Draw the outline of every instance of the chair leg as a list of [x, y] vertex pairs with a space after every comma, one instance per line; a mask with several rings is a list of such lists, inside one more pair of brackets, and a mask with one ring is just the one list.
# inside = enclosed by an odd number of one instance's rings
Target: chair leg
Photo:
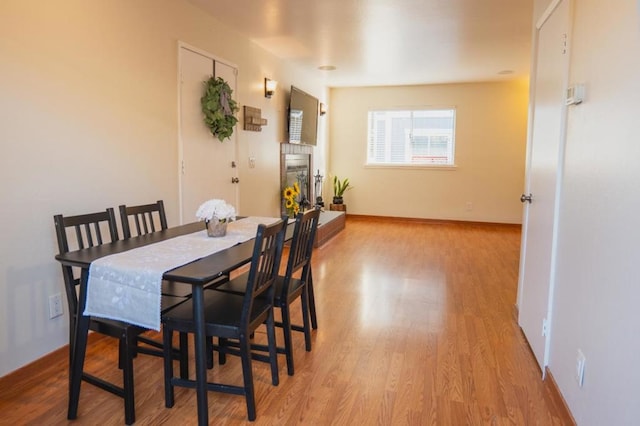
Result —
[[[72, 365], [75, 341], [75, 326], [74, 315], [70, 313], [69, 330], [69, 371], [71, 371]], [[71, 380], [71, 374], [69, 374], [69, 380]]]
[[124, 353], [123, 366], [123, 385], [124, 395], [125, 417], [125, 423], [128, 425], [135, 423], [135, 410], [134, 387], [133, 361], [135, 344], [137, 340], [135, 335], [130, 336], [126, 335], [121, 338], [120, 346], [125, 348], [119, 352]]
[[206, 352], [207, 358], [206, 363], [207, 369], [212, 369], [214, 365], [214, 348], [213, 337], [207, 335], [206, 340]]
[[286, 357], [287, 371], [289, 376], [294, 376], [294, 371], [293, 348], [291, 328], [291, 321], [289, 307], [288, 303], [285, 301], [281, 307], [282, 327], [284, 339], [285, 359]]
[[[165, 350], [163, 358], [164, 362], [164, 378], [165, 400], [165, 407], [170, 408], [174, 406], [174, 390], [171, 381], [173, 377], [173, 359], [171, 351]], [[163, 346], [167, 349], [172, 347], [173, 330], [165, 324], [163, 327]], [[183, 334], [187, 333], [180, 333]]]
[[227, 346], [227, 339], [225, 338], [220, 338], [218, 339], [219, 353], [219, 364], [223, 366], [226, 362], [226, 354], [225, 350]]
[[272, 383], [276, 387], [279, 383], [278, 369], [277, 358], [277, 345], [275, 331], [275, 324], [273, 308], [272, 308], [266, 321], [268, 343], [270, 364], [271, 367]]
[[310, 266], [309, 268], [307, 284], [308, 290], [309, 310], [311, 317], [311, 323], [313, 330], [317, 329], [317, 320], [315, 303], [315, 299], [313, 287], [312, 271]]
[[183, 379], [189, 379], [188, 350], [188, 334], [180, 331], [179, 336], [179, 343], [180, 353], [179, 357], [180, 367], [180, 377]]
[[125, 353], [126, 349], [126, 345], [121, 342], [119, 345], [118, 354], [118, 368], [122, 370], [124, 369], [126, 361], [127, 354]]
[[305, 342], [305, 349], [307, 352], [311, 351], [311, 328], [309, 310], [309, 299], [308, 286], [305, 286], [301, 295], [302, 312], [303, 320], [303, 327]]
[[250, 343], [247, 336], [243, 334], [239, 339], [241, 360], [243, 374], [244, 388], [245, 395], [248, 414], [248, 419], [251, 421], [256, 420], [255, 398], [253, 382], [251, 356]]

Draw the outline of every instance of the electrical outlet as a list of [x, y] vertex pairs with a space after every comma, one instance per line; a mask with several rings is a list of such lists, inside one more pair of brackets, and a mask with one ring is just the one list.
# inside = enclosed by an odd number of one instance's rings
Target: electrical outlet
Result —
[[49, 318], [52, 319], [57, 317], [63, 315], [62, 298], [61, 293], [57, 293], [50, 296], [49, 299]]
[[469, 201], [467, 202], [466, 203], [466, 211], [472, 211], [473, 209], [473, 203]]
[[584, 372], [586, 360], [585, 356], [579, 348], [577, 352], [575, 378], [578, 383], [578, 384], [581, 388], [583, 386], [584, 378]]

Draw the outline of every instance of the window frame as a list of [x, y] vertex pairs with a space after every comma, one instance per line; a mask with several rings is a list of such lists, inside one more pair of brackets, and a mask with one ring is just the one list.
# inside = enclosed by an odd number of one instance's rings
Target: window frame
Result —
[[[366, 157], [365, 168], [397, 168], [428, 169], [453, 170], [457, 169], [456, 160], [456, 138], [457, 116], [457, 110], [455, 106], [423, 106], [417, 107], [378, 108], [370, 108], [367, 112], [367, 128]], [[445, 163], [413, 163], [405, 161], [403, 162], [371, 162], [370, 151], [372, 134], [371, 136], [372, 125], [371, 121], [373, 113], [380, 112], [409, 112], [412, 125], [410, 129], [402, 129], [406, 133], [415, 132], [413, 127], [414, 119], [414, 113], [424, 111], [451, 111], [453, 122], [451, 132], [450, 154], [451, 162]], [[385, 157], [389, 157], [391, 147], [389, 143], [390, 135], [385, 129], [385, 137], [386, 141], [384, 149], [385, 153]], [[423, 136], [431, 129], [415, 129]]]

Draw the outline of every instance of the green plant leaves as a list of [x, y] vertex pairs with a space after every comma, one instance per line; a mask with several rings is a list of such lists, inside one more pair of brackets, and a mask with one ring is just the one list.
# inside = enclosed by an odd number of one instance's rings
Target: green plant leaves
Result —
[[239, 109], [236, 102], [232, 98], [232, 90], [228, 84], [220, 77], [215, 78], [213, 76], [204, 82], [205, 92], [201, 98], [201, 106], [204, 117], [204, 122], [210, 130], [213, 136], [218, 138], [222, 142], [233, 134], [233, 128], [236, 124], [238, 120], [234, 115]]
[[333, 179], [334, 191], [334, 195], [337, 197], [342, 197], [344, 192], [348, 189], [351, 189], [350, 183], [348, 178], [346, 178], [342, 181], [336, 176], [335, 175]]

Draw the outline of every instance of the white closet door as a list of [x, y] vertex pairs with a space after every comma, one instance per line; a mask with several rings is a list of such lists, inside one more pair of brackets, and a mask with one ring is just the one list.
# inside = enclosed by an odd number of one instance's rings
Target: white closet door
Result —
[[195, 214], [200, 204], [209, 199], [216, 198], [223, 199], [232, 204], [239, 210], [238, 199], [238, 177], [235, 165], [237, 127], [230, 139], [220, 142], [218, 138], [213, 136], [203, 121], [200, 100], [204, 92], [203, 82], [212, 76], [221, 77], [229, 84], [233, 91], [233, 98], [236, 99], [236, 69], [200, 52], [181, 46], [179, 54], [180, 82], [179, 106], [180, 116], [180, 177], [181, 223], [188, 223], [197, 220]]
[[527, 181], [529, 194], [533, 197], [531, 203], [525, 203], [525, 214], [518, 300], [519, 310], [519, 323], [544, 374], [544, 368], [548, 363], [548, 347], [552, 325], [551, 310], [555, 272], [554, 263], [556, 246], [557, 206], [562, 173], [566, 117], [565, 97], [568, 66], [568, 42], [569, 0], [562, 0], [539, 28], [534, 97], [533, 122]]

